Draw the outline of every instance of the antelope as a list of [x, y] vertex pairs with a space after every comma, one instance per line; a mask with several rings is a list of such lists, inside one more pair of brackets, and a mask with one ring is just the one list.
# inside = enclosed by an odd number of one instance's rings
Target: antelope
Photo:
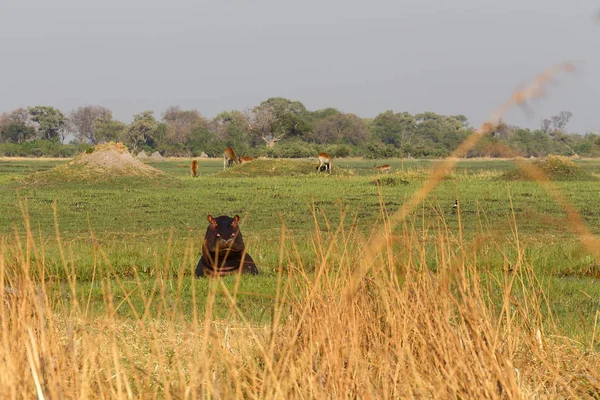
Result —
[[323, 152], [322, 152], [318, 154], [319, 164], [316, 171], [320, 173], [323, 169], [328, 170], [329, 174], [331, 174], [332, 157], [327, 153]]
[[252, 157], [247, 156], [243, 156], [239, 158], [238, 157], [238, 162], [241, 164], [247, 163], [255, 159]]
[[385, 165], [376, 166], [372, 167], [382, 173], [385, 171], [386, 173], [390, 173], [391, 171], [391, 166], [388, 164], [383, 164]]
[[226, 166], [232, 167], [230, 166], [235, 162], [239, 162], [234, 151], [231, 147], [226, 147], [223, 154], [224, 158], [224, 169], [226, 169]]
[[190, 171], [192, 176], [195, 177], [197, 177], [198, 166], [198, 162], [197, 160], [193, 160], [191, 163]]

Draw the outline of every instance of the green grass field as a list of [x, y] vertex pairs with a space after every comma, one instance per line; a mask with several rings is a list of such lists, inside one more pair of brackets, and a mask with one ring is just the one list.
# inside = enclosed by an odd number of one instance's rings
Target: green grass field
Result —
[[[26, 176], [58, 166], [66, 160], [4, 160], [0, 162], [0, 234], [8, 260], [19, 255], [19, 239], [23, 250], [27, 231], [25, 221], [29, 221], [35, 249], [29, 257], [43, 267], [44, 277], [56, 291], [55, 296], [76, 295], [88, 313], [103, 313], [106, 306], [102, 284], [112, 285], [118, 315], [128, 319], [145, 311], [145, 299], [157, 291], [156, 278], [165, 279], [163, 304], [152, 309], [158, 315], [176, 306], [185, 318], [190, 318], [194, 310], [203, 314], [208, 286], [206, 279], [192, 281], [191, 275], [199, 256], [202, 239], [207, 226], [206, 215], [240, 214], [242, 232], [249, 252], [262, 270], [258, 277], [243, 276], [239, 283], [237, 305], [256, 325], [270, 322], [277, 290], [278, 268], [300, 268], [310, 275], [321, 258], [319, 247], [334, 238], [339, 241], [338, 229], [352, 230], [367, 239], [381, 222], [381, 215], [396, 213], [408, 198], [424, 184], [437, 160], [334, 160], [334, 168], [344, 168], [344, 173], [331, 176], [313, 173], [295, 176], [234, 176], [235, 168], [223, 174], [222, 160], [200, 160], [199, 178], [189, 177], [189, 160], [176, 160], [150, 164], [174, 178], [157, 182], [127, 178], [84, 183], [22, 181]], [[448, 246], [459, 246], [461, 233], [464, 243], [485, 242], [474, 252], [477, 256], [477, 267], [489, 274], [486, 279], [501, 279], [514, 261], [520, 246], [531, 263], [542, 286], [559, 332], [580, 341], [589, 341], [600, 304], [600, 262], [592, 256], [572, 230], [563, 210], [536, 182], [507, 182], [496, 179], [500, 173], [515, 166], [510, 160], [470, 160], [458, 162], [456, 170], [435, 189], [422, 205], [411, 214], [404, 229], [420, 232], [422, 242], [431, 249], [420, 265], [435, 271], [441, 262], [436, 248], [440, 230], [448, 233]], [[600, 231], [600, 181], [557, 182], [562, 192], [580, 212], [588, 229], [597, 236]], [[393, 168], [392, 178], [379, 185], [373, 184], [378, 175], [371, 167], [388, 162]], [[227, 318], [229, 311], [226, 298], [216, 297], [215, 318]], [[579, 166], [598, 177], [600, 160], [580, 160]], [[75, 290], [68, 289], [68, 278], [73, 272], [77, 279]], [[451, 207], [457, 197], [460, 202], [460, 231], [458, 214]], [[224, 279], [226, 287], [233, 288], [237, 284], [234, 276]], [[402, 258], [408, 251], [399, 243], [397, 257]], [[180, 298], [180, 304], [171, 303], [169, 298]]]

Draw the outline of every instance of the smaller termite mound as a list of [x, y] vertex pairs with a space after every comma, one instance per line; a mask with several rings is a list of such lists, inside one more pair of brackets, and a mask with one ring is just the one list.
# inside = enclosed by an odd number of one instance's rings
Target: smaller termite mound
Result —
[[[547, 177], [551, 181], [596, 181], [598, 178], [581, 168], [581, 166], [567, 157], [555, 155], [549, 155], [540, 160], [536, 160], [528, 164], [526, 161], [522, 166], [506, 171], [498, 179], [511, 181], [526, 180], [533, 181]], [[542, 176], [538, 174], [538, 170], [542, 172]], [[532, 165], [535, 169], [530, 168]]]

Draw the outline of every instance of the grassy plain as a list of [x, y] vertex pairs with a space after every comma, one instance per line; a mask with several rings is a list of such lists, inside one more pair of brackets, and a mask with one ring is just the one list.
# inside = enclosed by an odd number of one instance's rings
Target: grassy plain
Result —
[[[27, 210], [32, 230], [44, 248], [46, 274], [57, 280], [65, 280], [69, 272], [64, 268], [57, 243], [56, 223], [70, 265], [74, 268], [82, 294], [94, 289], [91, 284], [97, 259], [96, 250], [101, 249], [116, 274], [127, 281], [137, 271], [144, 279], [162, 273], [174, 280], [182, 273], [189, 275], [195, 265], [206, 226], [206, 215], [240, 214], [242, 230], [249, 251], [261, 266], [262, 276], [244, 278], [240, 290], [258, 295], [246, 299], [244, 310], [255, 319], [264, 319], [276, 286], [276, 270], [280, 264], [282, 227], [288, 242], [293, 242], [304, 267], [310, 271], [317, 260], [314, 249], [315, 228], [327, 235], [338, 228], [343, 214], [347, 214], [347, 223], [355, 224], [362, 235], [368, 236], [380, 217], [382, 204], [386, 213], [392, 214], [425, 182], [436, 160], [381, 160], [377, 164], [388, 163], [403, 177], [403, 184], [377, 186], [372, 181], [378, 177], [371, 160], [336, 160], [335, 167], [345, 168], [352, 175], [334, 176], [319, 175], [262, 177], [223, 177], [221, 160], [200, 160], [199, 178], [189, 177], [189, 160], [176, 160], [150, 164], [177, 179], [164, 182], [133, 181], [129, 178], [107, 182], [22, 184], [19, 179], [33, 172], [46, 170], [66, 161], [60, 160], [37, 160], [0, 161], [0, 210], [0, 234], [9, 239], [17, 232], [25, 236], [23, 209]], [[598, 303], [600, 267], [570, 229], [565, 213], [536, 182], [505, 182], [496, 179], [500, 172], [515, 167], [511, 160], [458, 161], [455, 172], [437, 188], [411, 219], [411, 223], [423, 227], [434, 247], [436, 225], [440, 216], [452, 236], [458, 237], [458, 215], [452, 207], [455, 197], [460, 201], [462, 234], [466, 242], [483, 235], [494, 250], [488, 252], [481, 268], [502, 271], [506, 258], [514, 254], [513, 215], [518, 228], [519, 240], [540, 276], [548, 285], [552, 307], [564, 321], [565, 334], [589, 332]], [[600, 182], [559, 182], [559, 186], [580, 212], [592, 232], [600, 235]], [[583, 168], [593, 173], [600, 171], [600, 161], [582, 161]], [[436, 269], [435, 251], [426, 265]], [[183, 298], [192, 299], [188, 290]], [[128, 307], [119, 311], [128, 314]]]
[[[336, 276], [330, 271], [322, 272], [325, 265], [343, 274], [351, 272], [363, 260], [363, 248], [372, 236], [388, 228], [383, 222], [424, 184], [437, 160], [378, 160], [377, 164], [390, 163], [393, 168], [392, 177], [381, 185], [373, 184], [378, 175], [372, 168], [375, 161], [354, 159], [336, 160], [334, 166], [345, 170], [344, 174], [252, 177], [234, 175], [235, 168], [223, 174], [221, 160], [200, 160], [198, 179], [189, 176], [189, 160], [172, 160], [150, 164], [174, 178], [156, 182], [117, 178], [107, 182], [84, 183], [21, 181], [26, 176], [66, 162], [62, 160], [4, 160], [0, 160], [0, 231], [4, 280], [16, 287], [20, 273], [15, 266], [30, 265], [32, 279], [42, 284], [56, 308], [85, 319], [110, 313], [125, 325], [165, 319], [182, 324], [208, 319], [216, 323], [242, 323], [258, 327], [271, 327], [294, 316], [293, 301], [314, 296], [305, 292], [307, 283], [329, 286], [323, 292], [335, 295]], [[390, 228], [387, 256], [401, 285], [411, 269], [439, 274], [455, 267], [458, 255], [469, 256], [469, 269], [461, 275], [477, 278], [485, 300], [501, 319], [508, 309], [538, 299], [532, 312], [540, 317], [540, 326], [557, 336], [563, 336], [590, 350], [600, 351], [598, 311], [600, 307], [600, 261], [582, 244], [560, 206], [535, 182], [498, 180], [500, 173], [515, 166], [511, 160], [459, 160], [456, 168], [409, 217], [404, 225]], [[206, 226], [206, 215], [239, 214], [246, 247], [261, 269], [260, 276], [227, 277], [218, 284], [191, 279]], [[595, 235], [600, 234], [600, 183], [596, 181], [558, 182], [557, 186], [581, 214], [588, 229]], [[505, 285], [516, 272], [522, 278], [510, 296], [516, 305], [502, 307], [506, 300]], [[599, 177], [600, 160], [577, 161], [587, 171]], [[287, 291], [291, 306], [282, 306], [282, 291]], [[451, 207], [456, 198], [460, 203], [460, 214]], [[324, 273], [328, 283], [320, 281]], [[513, 318], [527, 318], [518, 313]]]

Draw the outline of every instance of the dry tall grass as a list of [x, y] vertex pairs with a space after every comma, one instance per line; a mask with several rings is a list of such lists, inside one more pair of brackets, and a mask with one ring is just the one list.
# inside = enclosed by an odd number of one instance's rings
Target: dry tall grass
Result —
[[[444, 220], [412, 222], [395, 231], [383, 211], [372, 232], [384, 238], [384, 244], [357, 286], [354, 273], [363, 259], [370, 238], [364, 238], [347, 220], [325, 233], [316, 225], [313, 243], [319, 262], [309, 274], [283, 230], [280, 269], [272, 323], [267, 326], [252, 326], [236, 308], [236, 290], [228, 292], [220, 279], [193, 280], [193, 285], [209, 285], [211, 289], [204, 317], [182, 315], [179, 298], [164, 298], [164, 285], [183, 285], [184, 273], [176, 283], [156, 276], [153, 291], [145, 297], [145, 309], [132, 319], [116, 318], [117, 307], [127, 307], [127, 297], [117, 305], [109, 280], [121, 281], [109, 272], [96, 278], [102, 287], [105, 313], [91, 317], [88, 311], [90, 305], [77, 302], [75, 269], [65, 249], [64, 266], [71, 278], [61, 287], [44, 279], [43, 238], [35, 238], [30, 229], [25, 237], [3, 238], [0, 250], [0, 332], [0, 392], [11, 398], [351, 398], [512, 398], [597, 397], [600, 392], [600, 356], [544, 328], [544, 297], [515, 235], [514, 246], [519, 250], [515, 259], [506, 259], [504, 274], [492, 274], [488, 269], [475, 268], [476, 259], [489, 244], [484, 239], [471, 245], [462, 244], [459, 236], [445, 228]], [[212, 313], [217, 289], [230, 299], [230, 319], [215, 322]], [[426, 265], [425, 244], [435, 244], [436, 265]], [[102, 252], [98, 249], [98, 270], [111, 270], [103, 264]], [[189, 259], [181, 265], [182, 272], [194, 268]], [[143, 290], [139, 287], [122, 291]]]

